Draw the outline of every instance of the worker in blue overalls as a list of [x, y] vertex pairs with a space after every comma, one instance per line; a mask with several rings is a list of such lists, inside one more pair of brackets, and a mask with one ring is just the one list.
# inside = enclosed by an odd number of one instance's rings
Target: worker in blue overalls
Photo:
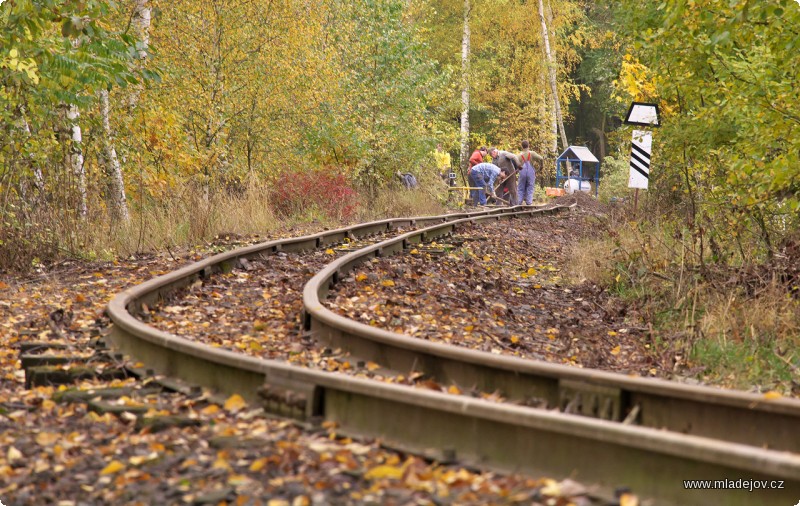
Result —
[[470, 174], [473, 181], [473, 185], [480, 188], [477, 192], [477, 197], [473, 202], [474, 205], [486, 205], [487, 200], [486, 189], [488, 189], [490, 195], [494, 197], [494, 182], [500, 175], [502, 171], [499, 167], [491, 163], [483, 162], [472, 167]]

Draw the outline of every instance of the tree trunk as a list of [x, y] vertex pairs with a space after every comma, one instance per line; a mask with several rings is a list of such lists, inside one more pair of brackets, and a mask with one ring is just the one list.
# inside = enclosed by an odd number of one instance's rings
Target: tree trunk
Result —
[[462, 179], [467, 166], [470, 154], [469, 149], [469, 115], [470, 81], [469, 77], [470, 63], [470, 28], [469, 24], [470, 10], [470, 4], [469, 0], [464, 0], [464, 23], [462, 39], [462, 101], [461, 124], [461, 138], [460, 165], [462, 169]]
[[68, 105], [63, 105], [65, 130], [62, 139], [65, 143], [66, 153], [64, 161], [64, 165], [67, 172], [72, 174], [76, 179], [79, 200], [78, 209], [79, 216], [86, 217], [88, 212], [87, 199], [86, 177], [84, 167], [84, 159], [81, 145], [82, 139], [81, 130], [77, 122], [80, 114], [78, 108], [74, 105], [70, 104]]
[[550, 48], [549, 37], [543, 2], [543, 0], [538, 0], [539, 12], [542, 28], [544, 45], [547, 62], [548, 72], [551, 90], [553, 97], [553, 102], [556, 122], [558, 126], [563, 147], [565, 149], [569, 146], [564, 128], [559, 97], [558, 96], [556, 71], [557, 69], [557, 64]]
[[[134, 0], [134, 10], [132, 18], [132, 24], [137, 42], [137, 53], [140, 64], [143, 66], [146, 62], [149, 46], [149, 32], [151, 21], [151, 10], [148, 4], [148, 0]], [[141, 85], [134, 85], [129, 100], [129, 108], [135, 108], [138, 102], [141, 91]]]
[[109, 94], [106, 89], [99, 92], [101, 116], [103, 128], [102, 139], [102, 148], [100, 160], [107, 182], [107, 202], [112, 222], [122, 221], [127, 223], [130, 219], [127, 206], [123, 176], [112, 138], [109, 115]]
[[[40, 201], [43, 201], [45, 193], [45, 186], [43, 174], [38, 164], [34, 160], [31, 154], [30, 160], [33, 178], [33, 183], [36, 189], [36, 193], [29, 198], [25, 193], [27, 183], [22, 183], [21, 188], [23, 199], [34, 205], [38, 205]], [[27, 121], [25, 107], [21, 105], [17, 108], [18, 119], [17, 125], [24, 134], [26, 140], [30, 138], [31, 132], [30, 127]]]

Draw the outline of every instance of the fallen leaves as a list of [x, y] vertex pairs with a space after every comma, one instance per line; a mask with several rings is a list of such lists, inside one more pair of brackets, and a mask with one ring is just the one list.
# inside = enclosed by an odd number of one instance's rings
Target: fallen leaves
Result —
[[100, 476], [107, 475], [117, 473], [125, 469], [125, 465], [117, 460], [112, 460], [109, 464], [100, 471]]
[[[501, 476], [442, 465], [385, 449], [377, 441], [337, 438], [335, 424], [308, 432], [288, 421], [272, 419], [237, 395], [213, 401], [209, 392], [152, 392], [153, 383], [132, 378], [106, 381], [85, 380], [70, 386], [23, 389], [25, 374], [19, 365], [18, 343], [38, 339], [68, 347], [59, 352], [76, 357], [88, 349], [87, 343], [108, 327], [102, 309], [114, 292], [180, 266], [169, 258], [153, 256], [99, 265], [80, 266], [36, 283], [17, 284], [0, 309], [0, 423], [4, 428], [0, 436], [0, 496], [5, 503], [19, 505], [58, 504], [123, 504], [134, 500], [149, 504], [201, 503], [306, 505], [310, 504], [455, 502], [466, 503], [502, 503], [522, 490], [535, 490], [539, 482], [516, 475]], [[303, 286], [293, 276], [308, 277], [331, 256], [321, 251], [310, 254], [319, 263], [307, 262], [307, 256], [286, 255], [274, 258], [288, 267], [285, 271], [269, 268], [272, 276], [260, 277], [256, 268], [245, 277], [233, 272], [186, 288], [186, 301], [178, 297], [163, 307], [146, 308], [151, 318], [165, 327], [189, 335], [196, 332], [205, 342], [233, 349], [243, 343], [243, 353], [278, 357], [317, 367], [444, 391], [452, 386], [435, 384], [418, 375], [388, 376], [378, 363], [353, 361], [339, 350], [320, 348], [296, 334], [300, 316], [299, 293]], [[75, 389], [95, 397], [109, 388], [125, 388], [127, 393], [106, 400], [111, 406], [148, 407], [145, 417], [171, 417], [199, 422], [194, 425], [172, 425], [161, 429], [135, 423], [141, 418], [125, 410], [119, 415], [89, 411], [85, 402], [55, 402], [52, 396]], [[365, 479], [369, 470], [407, 465], [402, 478]], [[199, 259], [196, 253], [187, 253], [182, 260]], [[57, 322], [49, 318], [51, 313], [64, 317]], [[59, 331], [58, 340], [48, 321]]]
[[247, 407], [247, 403], [239, 394], [234, 394], [225, 401], [224, 405], [224, 409], [230, 412], [235, 413]]
[[610, 295], [591, 285], [566, 286], [559, 273], [569, 265], [569, 243], [591, 233], [583, 219], [570, 214], [556, 218], [487, 222], [460, 227], [458, 234], [440, 242], [436, 251], [429, 245], [417, 245], [417, 254], [377, 258], [356, 268], [356, 273], [335, 286], [327, 303], [329, 308], [349, 318], [374, 326], [428, 340], [461, 346], [485, 352], [546, 360], [558, 363], [644, 375], [664, 374], [652, 350], [646, 347], [637, 331], [627, 331], [631, 323], [624, 314], [619, 316], [605, 309]]

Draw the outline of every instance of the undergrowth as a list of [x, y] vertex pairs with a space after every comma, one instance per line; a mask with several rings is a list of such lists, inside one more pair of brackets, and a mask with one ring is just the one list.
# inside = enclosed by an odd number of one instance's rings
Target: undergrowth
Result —
[[800, 263], [798, 239], [787, 239], [776, 254], [770, 257], [762, 256], [758, 262], [723, 262], [702, 254], [697, 245], [697, 235], [684, 225], [656, 220], [630, 221], [630, 215], [610, 217], [605, 224], [606, 232], [601, 238], [585, 242], [577, 247], [574, 254], [573, 276], [575, 281], [589, 280], [605, 287], [624, 301], [639, 320], [636, 324], [648, 328], [649, 337], [659, 348], [659, 353], [671, 362], [676, 376], [688, 376], [703, 382], [734, 388], [762, 391], [777, 391], [785, 395], [800, 395], [800, 280], [797, 274]]
[[69, 258], [89, 260], [106, 260], [146, 252], [171, 252], [177, 248], [192, 247], [213, 241], [218, 236], [236, 237], [258, 235], [267, 238], [313, 232], [350, 223], [386, 218], [438, 214], [447, 212], [437, 193], [423, 187], [416, 190], [406, 190], [394, 184], [371, 199], [360, 193], [340, 175], [321, 172], [284, 177], [272, 184], [254, 181], [235, 188], [207, 188], [197, 184], [183, 184], [157, 198], [150, 196], [139, 198], [135, 193], [129, 202], [130, 220], [126, 222], [109, 222], [101, 200], [89, 203], [92, 211], [85, 219], [64, 210], [62, 206], [29, 206], [8, 204], [0, 230], [0, 272], [21, 272]]

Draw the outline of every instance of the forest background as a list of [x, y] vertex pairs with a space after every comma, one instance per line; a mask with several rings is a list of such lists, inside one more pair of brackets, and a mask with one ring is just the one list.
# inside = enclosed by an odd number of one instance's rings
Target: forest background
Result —
[[[399, 192], [394, 172], [413, 171], [427, 189], [438, 185], [431, 152], [441, 142], [457, 163], [481, 144], [516, 150], [522, 138], [547, 157], [539, 180], [551, 181], [555, 158], [565, 144], [586, 145], [603, 160], [601, 199], [630, 198], [627, 182], [630, 130], [621, 121], [631, 100], [659, 103], [662, 127], [655, 131], [652, 176], [635, 217], [627, 206], [604, 223], [608, 238], [575, 252], [578, 277], [596, 281], [634, 302], [659, 331], [652, 334], [659, 345], [717, 363], [716, 371], [760, 379], [762, 371], [791, 390], [798, 376], [800, 333], [798, 290], [800, 187], [800, 7], [794, 0], [668, 0], [663, 2], [542, 0], [177, 0], [5, 0], [0, 13], [0, 272], [26, 271], [69, 257], [105, 258], [196, 243], [222, 233], [264, 233], [297, 221], [328, 223], [442, 210], [434, 192]], [[559, 110], [566, 128], [559, 131]]]

